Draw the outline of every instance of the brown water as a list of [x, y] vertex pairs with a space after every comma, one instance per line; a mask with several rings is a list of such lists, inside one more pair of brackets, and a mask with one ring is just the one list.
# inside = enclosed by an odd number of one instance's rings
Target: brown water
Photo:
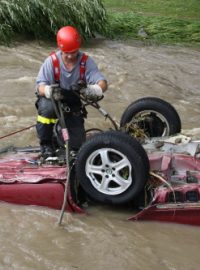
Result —
[[[88, 215], [65, 215], [63, 227], [59, 227], [56, 223], [59, 216], [59, 211], [43, 208], [11, 205], [0, 203], [0, 270], [45, 270], [49, 269], [64, 270], [80, 269], [85, 270], [108, 270], [112, 269], [119, 270], [123, 269], [130, 270], [158, 270], [198, 270], [200, 262], [199, 253], [200, 232], [198, 227], [150, 222], [128, 222], [127, 219], [132, 213], [120, 210], [101, 207], [90, 207]], [[200, 52], [182, 47], [146, 47], [135, 44], [129, 45], [117, 42], [105, 41], [95, 43], [91, 48], [87, 47], [85, 51], [93, 57], [109, 81], [109, 88], [105, 98], [101, 103], [103, 108], [109, 111], [115, 119], [119, 120], [122, 113], [130, 102], [145, 96], [156, 96], [164, 99], [173, 104], [179, 113], [182, 121], [183, 133], [196, 137], [200, 137]], [[34, 106], [34, 81], [40, 66], [45, 57], [54, 49], [51, 45], [39, 45], [35, 43], [25, 43], [24, 45], [19, 44], [14, 48], [1, 47], [0, 54], [0, 76], [1, 80], [0, 95], [0, 136], [35, 123], [36, 113]], [[35, 129], [0, 140], [0, 147], [8, 145], [33, 145], [37, 144]], [[90, 109], [90, 116], [87, 121], [87, 127], [96, 127], [105, 128], [109, 127], [109, 122], [105, 122], [98, 112]]]

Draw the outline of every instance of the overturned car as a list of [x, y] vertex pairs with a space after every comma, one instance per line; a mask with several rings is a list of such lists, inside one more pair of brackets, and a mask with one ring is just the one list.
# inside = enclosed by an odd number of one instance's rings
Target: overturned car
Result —
[[[114, 129], [103, 132], [97, 129], [88, 131], [88, 138], [76, 156], [70, 157], [68, 166], [58, 158], [58, 162], [41, 163], [38, 154], [38, 147], [2, 149], [0, 161], [0, 200], [13, 203], [22, 204], [46, 206], [61, 210], [62, 205], [65, 198], [64, 210], [82, 213], [86, 211], [82, 205], [86, 202], [95, 201], [102, 204], [130, 206], [138, 212], [128, 220], [152, 220], [196, 225], [200, 225], [200, 141], [176, 134], [181, 132], [181, 121], [175, 109], [167, 102], [157, 98], [147, 97], [131, 103], [123, 113], [119, 125], [114, 122], [108, 113], [102, 110], [96, 101], [95, 106], [105, 117], [110, 119]], [[58, 124], [55, 131], [59, 147], [62, 148], [62, 137]]]

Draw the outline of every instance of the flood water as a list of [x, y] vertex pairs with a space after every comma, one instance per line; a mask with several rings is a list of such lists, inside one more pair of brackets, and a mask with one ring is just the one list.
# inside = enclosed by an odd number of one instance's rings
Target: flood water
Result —
[[[0, 270], [71, 270], [75, 269], [88, 270], [119, 270], [123, 269], [130, 270], [199, 270], [200, 259], [199, 255], [200, 231], [198, 227], [152, 222], [130, 222], [126, 220], [133, 213], [116, 209], [111, 209], [100, 206], [94, 206], [88, 209], [89, 215], [65, 215], [62, 228], [57, 225], [59, 211], [50, 209], [31, 206], [17, 206], [4, 203], [0, 203]], [[200, 52], [195, 50], [182, 47], [163, 46], [159, 47], [149, 46], [143, 46], [139, 44], [127, 44], [105, 40], [97, 42], [83, 49], [95, 59], [109, 83], [109, 88], [101, 105], [118, 121], [123, 111], [132, 101], [145, 96], [154, 96], [162, 98], [174, 105], [180, 115], [182, 122], [183, 133], [200, 139]], [[33, 125], [36, 119], [34, 87], [36, 75], [43, 60], [54, 48], [52, 44], [39, 44], [35, 42], [27, 42], [8, 48], [1, 46], [0, 55], [0, 76], [1, 80], [0, 95], [0, 137], [11, 132]], [[12, 145], [24, 146], [37, 144], [35, 128], [0, 140], [0, 148], [5, 146]], [[88, 127], [109, 128], [109, 122], [105, 122], [101, 115], [94, 110], [90, 108], [86, 126]]]

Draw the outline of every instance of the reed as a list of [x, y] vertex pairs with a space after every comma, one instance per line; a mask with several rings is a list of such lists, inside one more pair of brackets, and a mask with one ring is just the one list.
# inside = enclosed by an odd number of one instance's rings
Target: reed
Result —
[[0, 42], [9, 44], [15, 35], [22, 35], [28, 38], [41, 39], [51, 39], [55, 37], [55, 34], [59, 28], [65, 25], [71, 25], [76, 27], [79, 31], [84, 39], [92, 36], [97, 32], [101, 32], [103, 31], [106, 19], [106, 13], [101, 0], [50, 0], [0, 0]]

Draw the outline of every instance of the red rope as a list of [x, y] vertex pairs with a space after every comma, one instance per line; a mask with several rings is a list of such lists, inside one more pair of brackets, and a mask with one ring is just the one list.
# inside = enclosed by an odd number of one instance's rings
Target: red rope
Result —
[[35, 124], [30, 126], [29, 126], [20, 130], [18, 130], [8, 134], [1, 137], [0, 138], [1, 139], [5, 138], [10, 136], [21, 132], [29, 129], [35, 126]]

